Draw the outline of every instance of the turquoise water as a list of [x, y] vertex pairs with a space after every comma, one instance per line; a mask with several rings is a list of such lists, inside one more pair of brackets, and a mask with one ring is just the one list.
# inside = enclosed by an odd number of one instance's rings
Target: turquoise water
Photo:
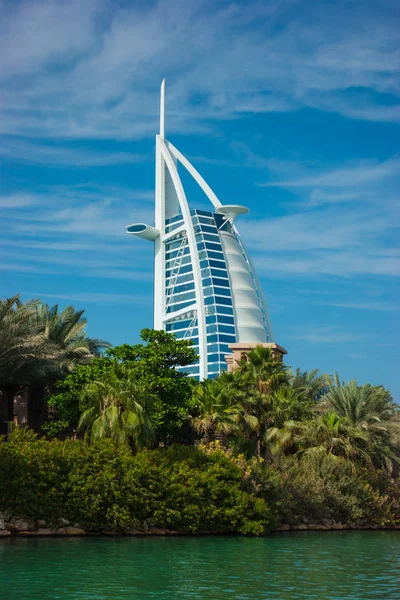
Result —
[[0, 539], [0, 600], [75, 600], [187, 600], [223, 600], [227, 598], [242, 600], [270, 599], [347, 600], [400, 599], [400, 531], [387, 532], [342, 532], [322, 533], [314, 532], [278, 535], [262, 539], [227, 537], [171, 538], [136, 538]]

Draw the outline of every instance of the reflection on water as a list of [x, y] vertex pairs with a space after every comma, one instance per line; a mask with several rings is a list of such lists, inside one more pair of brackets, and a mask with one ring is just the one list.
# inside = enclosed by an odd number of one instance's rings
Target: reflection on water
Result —
[[231, 537], [167, 538], [128, 538], [14, 539], [0, 540], [0, 600], [133, 600], [155, 599], [160, 600], [223, 600], [227, 598], [242, 600], [273, 599], [292, 600], [301, 599], [314, 600], [372, 600], [377, 599], [400, 600], [400, 531], [365, 532], [302, 532], [259, 539]]

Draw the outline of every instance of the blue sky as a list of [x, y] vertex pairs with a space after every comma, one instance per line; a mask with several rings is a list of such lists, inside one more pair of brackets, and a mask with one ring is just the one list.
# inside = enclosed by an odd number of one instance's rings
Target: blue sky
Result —
[[[319, 370], [390, 387], [399, 400], [400, 388], [396, 370], [399, 360], [399, 193], [400, 51], [399, 46], [400, 6], [397, 1], [225, 1], [172, 0], [157, 2], [87, 0], [83, 1], [0, 1], [0, 130], [1, 190], [0, 289], [2, 298], [20, 291], [23, 298], [40, 297], [47, 302], [87, 309], [89, 336], [105, 338], [116, 344], [138, 342], [140, 329], [152, 325], [152, 245], [125, 235], [124, 226], [137, 221], [153, 222], [154, 136], [158, 127], [159, 83], [167, 78], [167, 136], [195, 165], [223, 202], [248, 205], [252, 213], [236, 222], [257, 266], [271, 313], [276, 341], [288, 349], [287, 362], [294, 367]], [[190, 185], [189, 199], [198, 204], [205, 202], [195, 187]]]

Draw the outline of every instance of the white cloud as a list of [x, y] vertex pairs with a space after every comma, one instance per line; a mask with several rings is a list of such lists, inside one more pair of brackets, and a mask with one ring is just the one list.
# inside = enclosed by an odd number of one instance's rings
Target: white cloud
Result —
[[19, 208], [23, 208], [34, 205], [36, 201], [35, 196], [30, 194], [20, 193], [11, 194], [6, 196], [0, 196], [0, 208], [5, 209], [11, 208], [12, 209]]
[[309, 106], [371, 120], [398, 120], [400, 85], [395, 6], [390, 3], [311, 3], [296, 1], [231, 3], [202, 1], [164, 0], [154, 3], [123, 5], [97, 0], [65, 2], [45, 0], [38, 2], [3, 3], [0, 7], [0, 38], [2, 101], [2, 133], [53, 138], [87, 138], [132, 139], [153, 134], [157, 126], [158, 84], [163, 76], [167, 76], [169, 101], [168, 126], [170, 131], [189, 132], [203, 127], [206, 119], [234, 118], [238, 114], [289, 110]]
[[400, 159], [396, 157], [382, 162], [376, 161], [358, 161], [358, 163], [343, 167], [333, 169], [319, 173], [308, 174], [305, 168], [301, 177], [293, 179], [289, 178], [284, 180], [275, 181], [259, 184], [261, 186], [276, 186], [288, 188], [295, 187], [310, 187], [347, 188], [354, 188], [375, 183], [387, 179], [398, 177], [400, 170]]
[[62, 300], [70, 300], [75, 302], [90, 303], [100, 303], [98, 302], [109, 304], [134, 304], [148, 302], [148, 296], [121, 294], [94, 293], [76, 292], [72, 292], [67, 294], [63, 293], [32, 292], [25, 291], [20, 293], [20, 295], [26, 298], [40, 298], [45, 301], [48, 299], [53, 299], [57, 301]]
[[146, 156], [142, 155], [125, 152], [107, 152], [91, 151], [52, 144], [53, 145], [46, 145], [13, 139], [11, 135], [3, 139], [3, 144], [0, 148], [0, 157], [7, 158], [11, 158], [16, 162], [44, 165], [51, 167], [75, 167], [82, 168], [106, 166], [142, 162], [146, 160]]
[[287, 337], [294, 339], [303, 340], [312, 344], [328, 344], [345, 343], [354, 341], [365, 338], [366, 336], [351, 332], [342, 330], [340, 327], [330, 326], [324, 327], [311, 327], [304, 331], [297, 334], [290, 335]]

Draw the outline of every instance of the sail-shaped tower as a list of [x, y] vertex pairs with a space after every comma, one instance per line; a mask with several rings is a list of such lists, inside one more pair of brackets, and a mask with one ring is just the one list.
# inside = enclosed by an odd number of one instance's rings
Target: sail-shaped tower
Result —
[[[165, 80], [161, 84], [160, 131], [156, 138], [155, 226], [139, 223], [126, 227], [127, 233], [149, 240], [154, 244], [154, 328], [174, 333], [177, 338], [192, 340], [199, 356], [199, 363], [183, 369], [193, 376], [202, 379], [214, 377], [227, 368], [226, 355], [232, 351], [230, 347], [253, 346], [259, 344], [278, 347], [273, 343], [273, 336], [266, 304], [258, 278], [234, 222], [238, 216], [249, 212], [245, 206], [222, 204], [215, 194], [193, 166], [165, 137]], [[210, 210], [199, 210], [189, 204], [178, 170], [178, 166], [187, 170], [210, 200]]]

